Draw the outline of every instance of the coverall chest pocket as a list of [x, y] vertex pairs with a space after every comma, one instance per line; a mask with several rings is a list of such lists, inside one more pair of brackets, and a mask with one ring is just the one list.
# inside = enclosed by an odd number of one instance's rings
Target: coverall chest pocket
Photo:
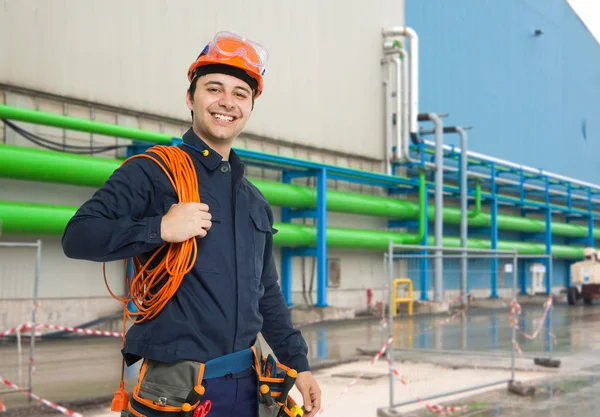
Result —
[[[218, 267], [220, 259], [218, 237], [220, 232], [219, 227], [221, 222], [220, 209], [209, 205], [209, 211], [212, 217], [211, 218], [212, 225], [208, 235], [203, 238], [196, 238], [197, 248], [198, 246], [197, 261], [193, 268], [199, 272], [209, 272], [215, 274], [219, 274], [219, 267]], [[166, 199], [163, 203], [163, 215], [165, 215], [173, 205], [178, 203], [178, 201], [171, 199]]]
[[264, 258], [265, 250], [268, 234], [273, 233], [266, 212], [261, 209], [254, 209], [250, 211], [250, 215], [253, 225], [252, 233], [253, 237], [253, 251], [252, 249], [254, 268], [254, 274], [256, 278], [261, 278], [264, 264]]

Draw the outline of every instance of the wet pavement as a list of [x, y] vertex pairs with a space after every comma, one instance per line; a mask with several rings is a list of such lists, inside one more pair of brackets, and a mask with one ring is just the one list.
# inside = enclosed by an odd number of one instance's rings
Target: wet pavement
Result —
[[[553, 379], [539, 383], [535, 383], [536, 391], [535, 395], [531, 397], [519, 397], [509, 393], [505, 390], [497, 390], [471, 398], [465, 403], [469, 406], [467, 412], [454, 414], [459, 417], [490, 417], [494, 416], [507, 417], [565, 417], [569, 416], [590, 417], [600, 415], [600, 369], [593, 369], [580, 375], [567, 378]], [[426, 410], [418, 412], [405, 414], [404, 417], [431, 417], [439, 415]], [[461, 404], [465, 404], [464, 400]]]
[[[497, 358], [503, 370], [510, 366], [511, 336], [512, 331], [509, 325], [509, 308], [496, 310], [469, 309], [464, 316], [460, 315], [448, 323], [442, 324], [451, 315], [400, 317], [395, 320], [393, 328], [396, 361], [405, 359], [417, 362], [440, 361], [460, 367], [475, 363], [474, 357]], [[33, 380], [33, 391], [42, 397], [67, 404], [92, 398], [110, 398], [118, 386], [121, 367], [120, 340], [115, 338], [78, 338], [74, 340], [44, 340], [37, 343], [35, 356], [36, 374]], [[596, 416], [600, 387], [596, 382], [596, 372], [600, 377], [600, 370], [595, 368], [569, 376], [562, 375], [553, 384], [540, 386], [534, 399], [509, 395], [504, 388], [472, 401], [479, 404], [487, 415], [522, 416], [526, 407], [528, 417], [561, 415]], [[571, 307], [566, 305], [557, 305], [544, 325], [552, 325], [557, 344], [551, 344], [552, 336], [543, 328], [536, 340], [530, 341], [521, 336], [517, 338], [527, 358], [552, 355], [565, 361], [579, 360], [577, 366], [582, 369], [589, 360], [590, 366], [600, 362], [600, 305]], [[302, 331], [309, 345], [311, 365], [316, 366], [356, 358], [359, 353], [371, 353], [381, 348], [388, 337], [388, 327], [382, 327], [378, 317], [348, 321], [324, 323], [303, 327]], [[0, 345], [0, 377], [27, 382], [26, 373], [29, 353], [25, 345], [19, 361], [15, 345]], [[524, 306], [519, 318], [519, 326], [529, 334], [535, 329], [543, 315], [542, 306]], [[9, 409], [28, 403], [24, 395], [1, 393], [0, 398]], [[137, 377], [137, 367], [126, 369], [126, 388], [130, 390]]]
[[[403, 317], [396, 318], [393, 329], [394, 343], [395, 348], [400, 351], [413, 351], [455, 354], [468, 353], [505, 355], [510, 353], [512, 332], [510, 325], [509, 308], [495, 310], [469, 309], [464, 316], [459, 314], [450, 322], [441, 324], [457, 310], [447, 315]], [[533, 354], [548, 353], [559, 356], [581, 352], [585, 353], [600, 349], [600, 305], [590, 306], [576, 306], [558, 305], [552, 310], [551, 317], [544, 321], [542, 330], [535, 340], [529, 340], [519, 335], [517, 340], [525, 353]], [[342, 359], [355, 354], [357, 348], [376, 350], [382, 347], [389, 335], [389, 329], [380, 327], [380, 319], [365, 319], [356, 321], [340, 323], [331, 322], [314, 325], [302, 329], [305, 338], [311, 345], [311, 359], [315, 364], [322, 360]], [[523, 306], [522, 312], [518, 317], [519, 326], [525, 333], [532, 334], [543, 316], [542, 306]], [[553, 333], [556, 338], [556, 344], [551, 343]], [[551, 324], [552, 332], [545, 331]]]

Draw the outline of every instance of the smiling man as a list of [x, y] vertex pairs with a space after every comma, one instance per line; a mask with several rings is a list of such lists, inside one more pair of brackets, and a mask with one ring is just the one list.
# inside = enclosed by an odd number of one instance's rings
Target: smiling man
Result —
[[[188, 69], [189, 88], [186, 94], [186, 102], [192, 116], [192, 126], [183, 136], [183, 144], [178, 147], [192, 160], [197, 178], [201, 203], [179, 203], [177, 194], [161, 167], [148, 158], [131, 159], [117, 169], [101, 189], [78, 210], [67, 226], [63, 238], [64, 252], [68, 257], [103, 262], [137, 257], [145, 264], [162, 245], [195, 239], [197, 246], [196, 261], [176, 291], [157, 316], [134, 324], [127, 333], [123, 350], [124, 360], [129, 366], [143, 359], [141, 377], [122, 415], [157, 417], [162, 416], [192, 417], [188, 404], [196, 408], [199, 400], [212, 402], [211, 416], [245, 416], [272, 415], [269, 399], [261, 394], [257, 369], [262, 379], [266, 373], [283, 381], [286, 368], [301, 394], [306, 417], [314, 416], [322, 404], [320, 389], [309, 369], [306, 344], [300, 332], [294, 328], [280, 288], [273, 253], [273, 216], [271, 208], [262, 195], [244, 176], [244, 165], [231, 147], [251, 116], [255, 100], [262, 94], [267, 52], [262, 46], [231, 33], [219, 32]], [[262, 359], [256, 337], [261, 331], [283, 367], [281, 374], [275, 374], [274, 363], [256, 363], [254, 358]], [[155, 267], [167, 254], [163, 251], [152, 262]]]

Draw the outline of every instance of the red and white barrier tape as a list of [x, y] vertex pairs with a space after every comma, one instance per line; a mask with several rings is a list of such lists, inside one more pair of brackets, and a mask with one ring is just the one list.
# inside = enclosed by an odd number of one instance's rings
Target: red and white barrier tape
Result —
[[[518, 324], [517, 316], [522, 313], [522, 307], [514, 298], [511, 302], [510, 316], [510, 327], [516, 329], [521, 335], [530, 340], [536, 339], [543, 327], [547, 316], [553, 304], [553, 299], [551, 295], [544, 304], [544, 312], [542, 317], [539, 321], [534, 331], [531, 335], [523, 331]], [[512, 341], [520, 357], [524, 357], [524, 354], [519, 343], [515, 340]], [[554, 333], [550, 332], [553, 344], [557, 344], [557, 340]]]
[[[376, 354], [369, 364], [374, 365], [377, 361], [386, 351], [394, 339], [390, 337], [383, 346]], [[363, 373], [360, 373], [357, 378], [356, 378], [349, 383], [344, 388], [338, 396], [336, 400], [338, 400], [344, 396], [359, 380]], [[328, 408], [333, 404], [331, 404], [327, 407], [323, 407], [318, 411], [317, 415], [321, 414]]]
[[26, 394], [32, 398], [57, 411], [68, 416], [73, 417], [86, 417], [79, 413], [69, 410], [64, 407], [42, 398], [20, 387], [15, 384], [0, 377], [0, 383], [1, 383], [21, 392]]
[[0, 332], [0, 338], [15, 334], [19, 332], [26, 331], [30, 330], [32, 328], [27, 324], [23, 324], [21, 325], [2, 332]]
[[522, 313], [522, 309], [518, 302], [514, 298], [511, 303], [510, 321], [511, 327], [515, 327], [519, 333], [525, 337], [530, 340], [536, 339], [544, 325], [547, 316], [553, 304], [552, 297], [548, 297], [550, 298], [544, 303], [544, 312], [542, 317], [539, 321], [533, 333], [530, 335], [521, 330], [516, 317], [518, 315]]
[[423, 401], [420, 396], [415, 396], [413, 392], [405, 379], [398, 370], [390, 366], [391, 372], [398, 378], [402, 385], [406, 387], [409, 392], [412, 396], [416, 397], [417, 401], [423, 404], [428, 410], [440, 415], [443, 414], [450, 415], [456, 412], [465, 412], [469, 409], [467, 405], [457, 406], [442, 406], [435, 404], [430, 404]]
[[[416, 398], [418, 402], [422, 403], [428, 410], [440, 415], [442, 414], [449, 415], [459, 411], [463, 412], [468, 410], [467, 405], [458, 407], [444, 406], [439, 405], [426, 403], [418, 395]], [[393, 342], [393, 338], [390, 337], [379, 351], [378, 351], [370, 362], [371, 367], [382, 357]], [[362, 373], [343, 388], [342, 392], [338, 396], [336, 400], [338, 400], [342, 397], [360, 380]], [[402, 376], [398, 370], [390, 366], [390, 371], [397, 377], [398, 377], [403, 386], [406, 386], [412, 396], [413, 394], [405, 379]], [[322, 414], [325, 411], [326, 407], [322, 407], [316, 415]], [[327, 408], [328, 408], [332, 405], [330, 404]], [[389, 360], [387, 364], [390, 364]]]
[[[104, 331], [88, 329], [54, 325], [50, 324], [36, 324], [35, 329], [36, 333], [43, 328], [70, 332], [89, 335], [93, 335], [113, 337], [123, 337], [123, 333], [119, 332]], [[4, 332], [0, 333], [0, 337], [4, 337], [18, 332], [24, 332], [34, 330], [34, 326], [30, 323], [26, 323], [14, 328], [8, 330]]]
[[105, 331], [87, 329], [81, 328], [77, 328], [61, 326], [46, 324], [41, 324], [36, 326], [39, 328], [45, 328], [49, 329], [66, 331], [71, 332], [89, 335], [93, 335], [113, 337], [123, 337], [123, 333], [119, 332]]

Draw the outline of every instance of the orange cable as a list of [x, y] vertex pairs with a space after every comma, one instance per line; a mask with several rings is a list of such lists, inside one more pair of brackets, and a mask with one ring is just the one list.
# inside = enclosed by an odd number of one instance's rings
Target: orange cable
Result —
[[[133, 277], [129, 277], [128, 266], [128, 260], [126, 260], [126, 276], [124, 282], [124, 293], [123, 298], [118, 297], [111, 291], [107, 281], [105, 263], [103, 266], [104, 278], [107, 289], [113, 298], [123, 303], [123, 347], [125, 347], [126, 322], [128, 317], [135, 324], [155, 318], [166, 305], [178, 289], [185, 275], [193, 268], [197, 255], [197, 244], [195, 236], [183, 242], [175, 243], [165, 243], [155, 250], [143, 266], [139, 257], [133, 257], [134, 272]], [[158, 155], [166, 166], [164, 166], [155, 158], [148, 154], [135, 155], [125, 160], [123, 164], [135, 158], [145, 157], [154, 161], [166, 174], [178, 197], [180, 203], [194, 202], [199, 203], [200, 199], [195, 168], [189, 155], [177, 147], [156, 145], [147, 151]], [[112, 411], [121, 411], [127, 406], [128, 395], [124, 389], [124, 357], [122, 363], [120, 387], [113, 400]], [[153, 268], [149, 268], [150, 262], [167, 246], [167, 252], [160, 262]], [[127, 305], [131, 301], [139, 311], [132, 313], [127, 309]], [[168, 278], [160, 289], [155, 289], [167, 276]]]

